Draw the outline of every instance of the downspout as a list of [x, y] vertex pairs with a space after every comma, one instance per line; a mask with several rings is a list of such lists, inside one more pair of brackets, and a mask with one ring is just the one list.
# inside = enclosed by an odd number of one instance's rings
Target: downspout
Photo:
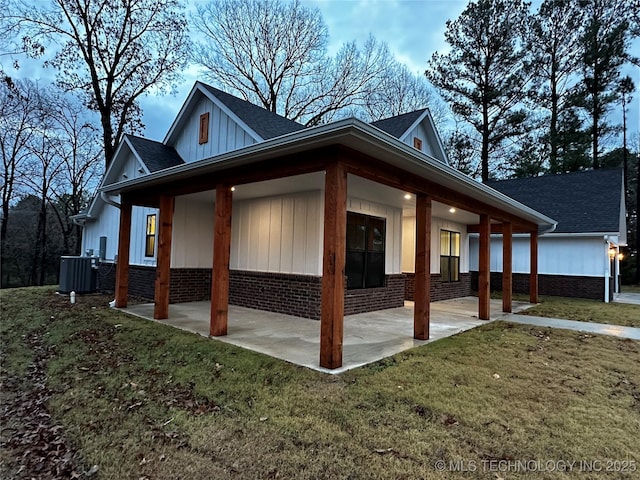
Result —
[[100, 193], [101, 199], [106, 203], [115, 207], [119, 209], [121, 208], [121, 204], [118, 203], [111, 199], [109, 195], [105, 194], [107, 193], [103, 191], [101, 192]]
[[604, 274], [604, 282], [605, 280], [604, 289], [604, 302], [609, 304], [610, 276], [610, 270], [609, 247], [609, 236], [605, 234], [604, 238], [605, 242], [605, 258], [606, 260]]

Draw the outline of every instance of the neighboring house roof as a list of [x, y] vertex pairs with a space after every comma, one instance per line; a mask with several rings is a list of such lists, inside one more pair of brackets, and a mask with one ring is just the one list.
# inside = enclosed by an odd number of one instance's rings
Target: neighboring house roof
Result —
[[370, 123], [374, 126], [397, 138], [401, 138], [405, 133], [424, 113], [428, 109], [424, 108], [419, 110], [380, 120]]
[[185, 163], [173, 147], [165, 145], [159, 142], [127, 134], [125, 135], [138, 155], [140, 159], [151, 173]]
[[204, 83], [198, 82], [203, 87], [227, 106], [231, 110], [248, 126], [265, 140], [273, 138], [304, 129], [304, 125], [301, 124], [246, 101], [236, 97]]
[[558, 224], [554, 233], [621, 233], [621, 215], [624, 216], [624, 204], [621, 200], [621, 193], [623, 188], [621, 168], [584, 171], [565, 174], [487, 182], [487, 185], [536, 210], [556, 220]]

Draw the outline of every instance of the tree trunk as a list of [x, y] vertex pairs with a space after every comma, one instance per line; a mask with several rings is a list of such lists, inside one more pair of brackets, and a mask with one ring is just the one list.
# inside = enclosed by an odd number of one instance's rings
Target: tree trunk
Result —
[[489, 137], [490, 133], [489, 129], [488, 110], [488, 101], [483, 99], [482, 113], [483, 117], [482, 138], [481, 163], [481, 174], [482, 182], [485, 183], [489, 180]]

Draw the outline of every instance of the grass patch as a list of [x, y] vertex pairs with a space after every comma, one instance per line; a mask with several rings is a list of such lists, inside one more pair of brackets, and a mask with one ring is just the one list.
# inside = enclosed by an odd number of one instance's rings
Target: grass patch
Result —
[[567, 319], [571, 320], [611, 324], [634, 327], [640, 327], [640, 306], [627, 304], [615, 303], [606, 303], [595, 300], [568, 298], [551, 296], [545, 296], [540, 298], [540, 304], [521, 313], [525, 315]]
[[[30, 351], [24, 337], [37, 330], [54, 350], [47, 367], [47, 381], [53, 393], [47, 405], [54, 421], [60, 425], [66, 439], [78, 450], [78, 464], [97, 467], [96, 478], [371, 479], [458, 478], [462, 475], [452, 467], [477, 466], [463, 478], [498, 478], [489, 461], [556, 461], [625, 462], [626, 472], [616, 471], [615, 478], [633, 478], [640, 466], [640, 455], [636, 447], [640, 419], [640, 342], [499, 322], [430, 344], [339, 376], [322, 374], [253, 352], [106, 309], [107, 297], [83, 296], [75, 306], [47, 289], [21, 289], [1, 292], [2, 322], [2, 380], [23, 376], [36, 352]], [[20, 452], [3, 449], [0, 459], [0, 477], [10, 477]], [[611, 471], [591, 471], [588, 478], [611, 478]], [[509, 473], [508, 478], [532, 478], [531, 470]], [[575, 478], [575, 472], [553, 472], [553, 479]], [[445, 461], [444, 473], [435, 468], [438, 461]], [[3, 404], [13, 399], [2, 395]]]
[[640, 293], [640, 285], [622, 285], [620, 290], [624, 293]]

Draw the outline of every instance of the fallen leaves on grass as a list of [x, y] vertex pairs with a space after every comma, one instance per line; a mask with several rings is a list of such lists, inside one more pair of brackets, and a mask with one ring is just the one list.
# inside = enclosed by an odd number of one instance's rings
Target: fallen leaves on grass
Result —
[[[53, 423], [46, 404], [54, 393], [46, 384], [46, 364], [53, 354], [54, 348], [44, 343], [40, 332], [35, 332], [25, 338], [35, 356], [34, 362], [28, 367], [26, 378], [22, 379], [15, 376], [8, 376], [3, 379], [4, 392], [13, 394], [6, 397], [8, 401], [0, 412], [0, 422], [2, 426], [2, 440], [0, 447], [13, 451], [13, 456], [20, 463], [14, 466], [20, 476], [42, 478], [80, 478], [79, 468], [75, 460], [76, 452], [65, 439], [61, 426]], [[96, 472], [98, 467], [94, 466], [83, 475], [91, 475]]]

